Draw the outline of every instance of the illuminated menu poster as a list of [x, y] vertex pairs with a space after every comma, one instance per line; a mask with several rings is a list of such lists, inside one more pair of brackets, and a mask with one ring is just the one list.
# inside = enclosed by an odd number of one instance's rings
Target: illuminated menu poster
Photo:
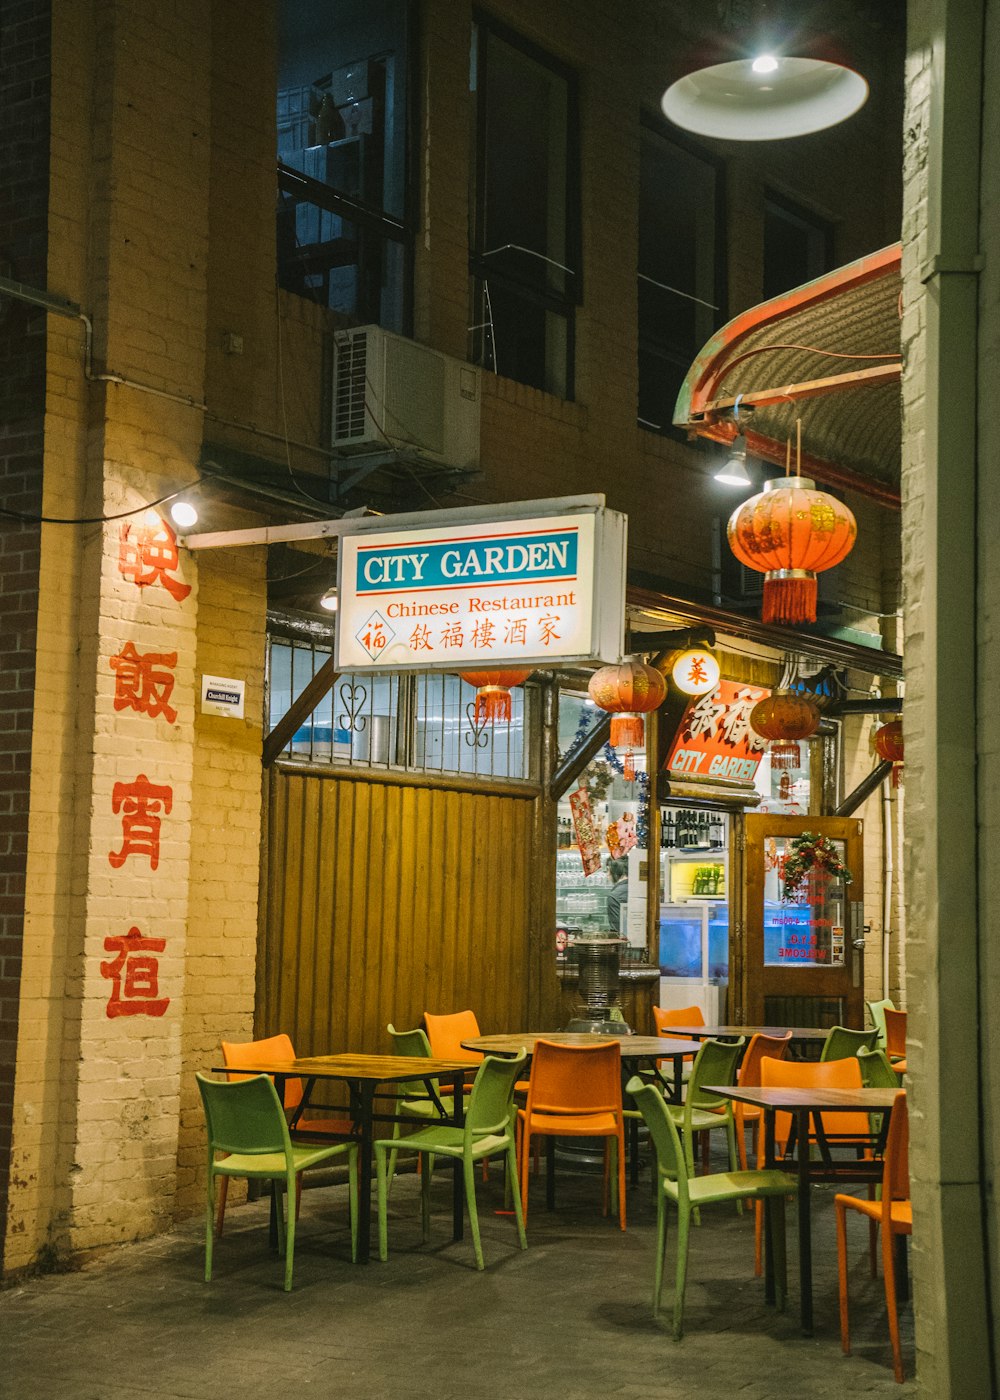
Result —
[[770, 689], [724, 680], [709, 694], [691, 701], [681, 722], [666, 767], [673, 773], [733, 782], [752, 783], [767, 743], [750, 728], [749, 715], [755, 705], [770, 694]]

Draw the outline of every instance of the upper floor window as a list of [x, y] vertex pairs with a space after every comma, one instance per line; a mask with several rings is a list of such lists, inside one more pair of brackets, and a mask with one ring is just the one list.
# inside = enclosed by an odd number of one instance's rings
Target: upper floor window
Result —
[[833, 230], [829, 223], [772, 193], [767, 193], [764, 205], [764, 246], [763, 299], [767, 300], [813, 280], [833, 267]]
[[498, 373], [566, 399], [573, 396], [574, 308], [580, 292], [577, 95], [574, 77], [566, 67], [505, 31], [480, 20], [473, 30], [471, 84], [476, 100], [476, 132], [470, 262], [472, 284], [471, 359]]
[[639, 420], [642, 426], [660, 432], [670, 431], [677, 395], [692, 362], [723, 317], [725, 275], [722, 171], [719, 162], [661, 134], [657, 128], [641, 127], [638, 278], [639, 354]]
[[278, 274], [281, 287], [309, 297], [359, 323], [372, 322], [400, 332], [408, 320], [410, 248], [407, 191], [407, 129], [409, 0], [339, 0], [335, 6], [320, 0], [286, 0], [279, 12], [278, 105]]

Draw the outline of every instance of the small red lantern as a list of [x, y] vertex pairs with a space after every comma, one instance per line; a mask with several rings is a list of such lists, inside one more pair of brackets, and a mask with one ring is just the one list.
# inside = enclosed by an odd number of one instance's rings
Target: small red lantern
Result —
[[766, 482], [764, 491], [747, 500], [732, 513], [727, 529], [730, 548], [741, 563], [765, 575], [762, 618], [765, 623], [791, 624], [816, 620], [817, 573], [840, 563], [852, 549], [857, 533], [856, 520], [847, 506], [829, 494], [816, 490], [814, 481], [796, 475]]
[[522, 684], [531, 674], [531, 670], [497, 670], [488, 671], [460, 672], [461, 679], [477, 688], [475, 700], [474, 721], [477, 726], [486, 721], [495, 721], [509, 722], [511, 717], [511, 701], [510, 688]]
[[769, 751], [772, 767], [777, 770], [785, 770], [797, 767], [799, 759], [798, 741], [812, 736], [819, 726], [820, 712], [815, 702], [805, 696], [779, 691], [758, 702], [751, 711], [749, 721], [751, 729], [761, 737], [770, 741]]
[[644, 744], [644, 723], [642, 715], [658, 708], [666, 696], [666, 682], [661, 672], [636, 658], [630, 658], [620, 665], [600, 668], [591, 678], [588, 689], [591, 698], [598, 707], [613, 714], [610, 741], [614, 748], [625, 747], [624, 776], [631, 781], [635, 775], [632, 747]]
[[895, 789], [900, 785], [904, 754], [903, 730], [902, 721], [897, 719], [882, 725], [874, 735], [874, 747], [880, 758], [893, 763], [892, 784]]

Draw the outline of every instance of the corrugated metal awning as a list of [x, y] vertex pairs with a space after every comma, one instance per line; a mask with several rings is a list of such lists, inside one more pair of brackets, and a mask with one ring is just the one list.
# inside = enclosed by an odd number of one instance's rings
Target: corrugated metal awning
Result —
[[825, 484], [859, 491], [898, 508], [901, 434], [900, 244], [895, 244], [742, 313], [715, 333], [694, 362], [678, 397], [673, 422], [693, 435], [728, 443], [734, 436], [737, 400], [749, 454], [784, 468], [787, 440], [795, 441], [797, 419], [802, 420], [802, 472]]

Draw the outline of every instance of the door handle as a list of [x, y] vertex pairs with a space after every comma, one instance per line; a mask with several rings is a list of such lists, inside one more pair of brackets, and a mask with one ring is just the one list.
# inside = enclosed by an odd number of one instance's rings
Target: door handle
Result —
[[866, 939], [863, 937], [852, 939], [852, 946], [858, 950], [863, 950], [866, 946]]

